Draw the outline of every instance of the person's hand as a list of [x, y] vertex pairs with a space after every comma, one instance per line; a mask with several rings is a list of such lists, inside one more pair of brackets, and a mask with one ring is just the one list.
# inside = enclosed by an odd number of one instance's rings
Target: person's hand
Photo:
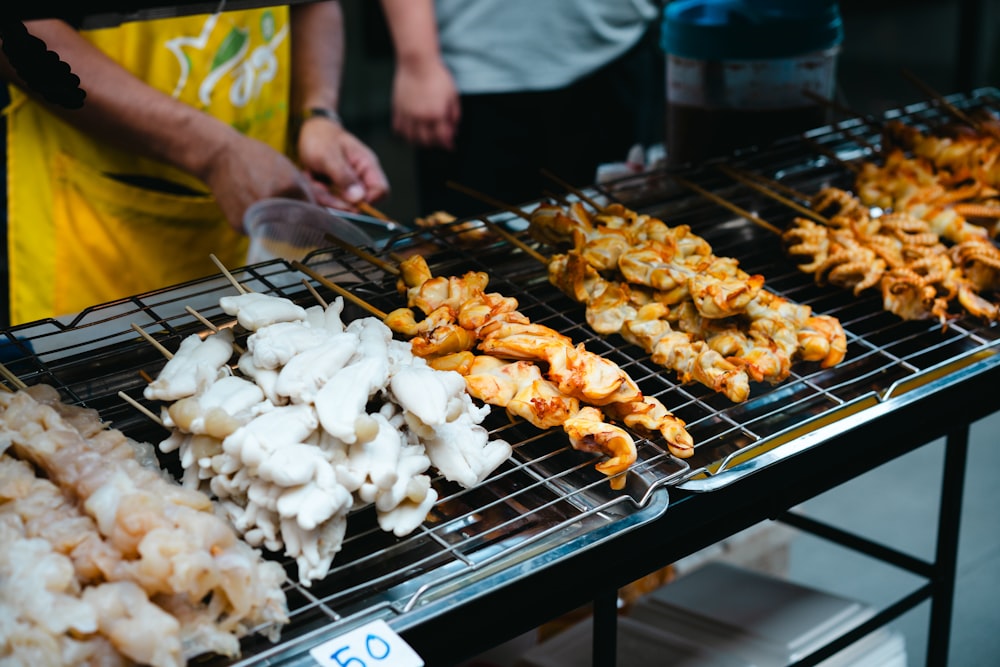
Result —
[[212, 193], [231, 227], [237, 231], [244, 232], [243, 220], [246, 210], [257, 201], [272, 197], [284, 197], [316, 201], [313, 188], [308, 178], [289, 158], [262, 142], [233, 131], [212, 154], [200, 174]]
[[299, 162], [312, 179], [314, 196], [317, 203], [329, 207], [354, 209], [359, 202], [375, 202], [389, 192], [388, 180], [375, 153], [366, 145], [335, 120], [322, 117], [313, 117], [304, 121], [300, 129], [297, 146]]
[[458, 93], [451, 73], [440, 60], [417, 63], [402, 62], [398, 64], [393, 84], [393, 130], [411, 143], [420, 147], [452, 149], [456, 130], [460, 117], [460, 105]]

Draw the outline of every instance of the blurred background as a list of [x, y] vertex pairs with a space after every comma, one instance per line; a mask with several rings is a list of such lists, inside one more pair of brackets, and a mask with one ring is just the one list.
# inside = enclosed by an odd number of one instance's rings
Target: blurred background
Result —
[[[900, 73], [905, 68], [941, 94], [964, 92], [980, 87], [995, 86], [1000, 78], [1000, 0], [840, 0], [845, 37], [837, 66], [837, 86], [839, 102], [863, 114], [876, 113], [927, 99], [920, 89]], [[410, 148], [392, 134], [389, 108], [393, 67], [392, 49], [378, 1], [344, 0], [348, 24], [348, 55], [340, 113], [349, 127], [379, 153], [393, 188], [390, 197], [379, 205], [389, 215], [405, 221], [430, 212], [419, 211], [414, 192], [414, 175]]]

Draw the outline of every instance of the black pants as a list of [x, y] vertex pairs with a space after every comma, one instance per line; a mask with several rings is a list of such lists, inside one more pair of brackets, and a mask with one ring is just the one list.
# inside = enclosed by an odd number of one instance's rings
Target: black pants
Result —
[[542, 197], [545, 190], [558, 191], [559, 187], [540, 173], [543, 168], [575, 186], [592, 185], [598, 164], [625, 160], [629, 148], [638, 142], [648, 146], [663, 140], [664, 76], [663, 56], [659, 50], [656, 29], [651, 29], [635, 47], [612, 63], [565, 88], [549, 91], [461, 96], [462, 114], [454, 151], [417, 150], [417, 170], [421, 215], [442, 209], [462, 218], [496, 209], [445, 185], [449, 179], [509, 204], [518, 204]]

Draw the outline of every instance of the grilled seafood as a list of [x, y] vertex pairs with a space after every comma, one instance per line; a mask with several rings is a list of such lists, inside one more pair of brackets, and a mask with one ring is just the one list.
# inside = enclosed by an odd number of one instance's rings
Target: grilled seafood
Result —
[[998, 307], [984, 295], [1000, 289], [1000, 251], [979, 227], [956, 223], [954, 217], [920, 218], [903, 211], [893, 211], [874, 218], [860, 199], [843, 190], [826, 187], [813, 197], [813, 209], [828, 216], [826, 225], [804, 218], [797, 218], [783, 234], [786, 250], [804, 272], [813, 274], [819, 284], [828, 283], [851, 289], [856, 295], [876, 287], [881, 292], [884, 309], [908, 320], [936, 318], [944, 325], [962, 311], [990, 321], [997, 319]]
[[[86, 580], [122, 584], [126, 599], [103, 598], [99, 606], [132, 605], [138, 614], [140, 595], [177, 620], [175, 638], [187, 657], [208, 651], [233, 656], [239, 653], [238, 638], [261, 624], [277, 631], [287, 620], [283, 568], [238, 539], [234, 530], [215, 514], [208, 495], [168, 482], [158, 470], [142, 465], [144, 447], [100, 423], [95, 412], [63, 404], [54, 388], [38, 385], [14, 394], [0, 393], [0, 440], [15, 456], [38, 467], [65, 497], [75, 498], [79, 514], [72, 524], [62, 524], [65, 530], [79, 533], [76, 569]], [[149, 642], [147, 649], [162, 648], [158, 664], [174, 664], [168, 634], [159, 642]], [[153, 634], [170, 632], [170, 625], [147, 629]], [[72, 539], [71, 532], [63, 532], [62, 539]], [[47, 539], [58, 533], [38, 533]]]
[[558, 246], [572, 241], [574, 250], [597, 271], [617, 271], [631, 284], [648, 286], [663, 293], [670, 293], [675, 302], [692, 299], [704, 317], [721, 318], [742, 312], [745, 305], [763, 287], [763, 276], [751, 276], [740, 269], [735, 259], [714, 257], [708, 243], [685, 226], [670, 227], [658, 219], [638, 213], [616, 203], [591, 216], [578, 201], [565, 210], [554, 204], [542, 203], [532, 213], [531, 234]]
[[[186, 487], [210, 492], [224, 515], [248, 543], [288, 555], [296, 560], [299, 580], [305, 587], [326, 575], [344, 539], [349, 511], [371, 503], [380, 528], [400, 537], [414, 531], [426, 517], [437, 498], [428, 472], [433, 466], [443, 478], [468, 488], [482, 481], [512, 454], [509, 443], [491, 439], [481, 424], [490, 407], [473, 405], [461, 374], [432, 369], [405, 343], [393, 339], [392, 331], [376, 317], [342, 322], [343, 298], [325, 307], [300, 308], [285, 298], [258, 294], [253, 299], [233, 298], [226, 306], [239, 321], [258, 327], [249, 333], [234, 372], [227, 363], [209, 366], [211, 383], [169, 383], [174, 373], [161, 374], [158, 385], [171, 390], [154, 396], [173, 396], [176, 400], [161, 408], [163, 424], [172, 431], [159, 445], [162, 452], [178, 451]], [[235, 353], [232, 328], [223, 330], [187, 346], [198, 353], [218, 337], [222, 350], [213, 360]], [[180, 349], [164, 368], [186, 363]], [[433, 340], [435, 350], [450, 349], [442, 334]], [[428, 326], [425, 322], [399, 320], [399, 327]], [[241, 313], [242, 306], [254, 309], [251, 317]], [[455, 325], [450, 333], [465, 331]]]
[[[617, 333], [649, 352], [655, 362], [677, 371], [682, 381], [698, 381], [738, 402], [749, 396], [749, 380], [779, 382], [787, 377], [794, 359], [818, 360], [826, 366], [840, 362], [846, 350], [842, 328], [825, 321], [810, 329], [799, 345], [798, 331], [809, 317], [787, 322], [788, 313], [777, 308], [778, 298], [763, 288], [764, 277], [743, 272], [734, 259], [714, 256], [708, 243], [685, 226], [670, 227], [661, 221], [616, 204], [592, 215], [579, 203], [564, 208], [543, 202], [532, 214], [531, 228], [535, 237], [551, 241], [572, 239], [574, 247], [549, 259], [549, 281], [576, 301], [586, 304], [586, 319], [594, 330], [604, 335]], [[614, 253], [603, 252], [594, 260], [593, 243], [613, 238]], [[814, 234], [815, 243], [825, 243], [826, 235]], [[830, 336], [822, 345], [817, 337]]]
[[[409, 324], [415, 320], [414, 309], [426, 314], [445, 311], [451, 315], [449, 326], [457, 325], [474, 334], [478, 342], [474, 349], [427, 358], [433, 367], [454, 369], [464, 375], [469, 392], [487, 402], [498, 405], [540, 427], [562, 424], [588, 406], [605, 410], [621, 419], [641, 414], [654, 431], [666, 437], [670, 451], [679, 456], [690, 456], [694, 445], [683, 424], [654, 398], [644, 396], [631, 378], [613, 362], [593, 353], [551, 328], [532, 322], [517, 310], [517, 300], [499, 294], [484, 292], [488, 279], [483, 272], [471, 272], [459, 277], [433, 277], [423, 258], [417, 255], [402, 262], [398, 287], [407, 297], [407, 307], [390, 313], [384, 320], [398, 332], [411, 337], [414, 351], [427, 349], [416, 339], [429, 333]], [[599, 467], [603, 473], [617, 475], [622, 458], [620, 434], [611, 440], [595, 432], [587, 442], [591, 449], [604, 441], [617, 447], [603, 451], [617, 463]], [[572, 423], [578, 428], [583, 422], [592, 425], [605, 422], [590, 418]], [[600, 433], [617, 433], [614, 428], [604, 425]], [[585, 440], [572, 441], [582, 445]]]
[[937, 169], [950, 173], [956, 181], [970, 178], [987, 186], [1000, 187], [1000, 140], [996, 131], [997, 119], [991, 116], [980, 122], [981, 130], [949, 124], [926, 132], [897, 120], [887, 122], [883, 132], [883, 139], [887, 145], [901, 148], [932, 163]]

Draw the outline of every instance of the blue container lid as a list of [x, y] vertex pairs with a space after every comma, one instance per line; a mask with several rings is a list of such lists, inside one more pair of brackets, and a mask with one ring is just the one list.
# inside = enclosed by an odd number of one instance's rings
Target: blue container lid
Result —
[[843, 27], [837, 0], [673, 0], [666, 5], [663, 14], [661, 46], [666, 53], [692, 59], [715, 61], [789, 58], [828, 49], [840, 44], [843, 39]]

